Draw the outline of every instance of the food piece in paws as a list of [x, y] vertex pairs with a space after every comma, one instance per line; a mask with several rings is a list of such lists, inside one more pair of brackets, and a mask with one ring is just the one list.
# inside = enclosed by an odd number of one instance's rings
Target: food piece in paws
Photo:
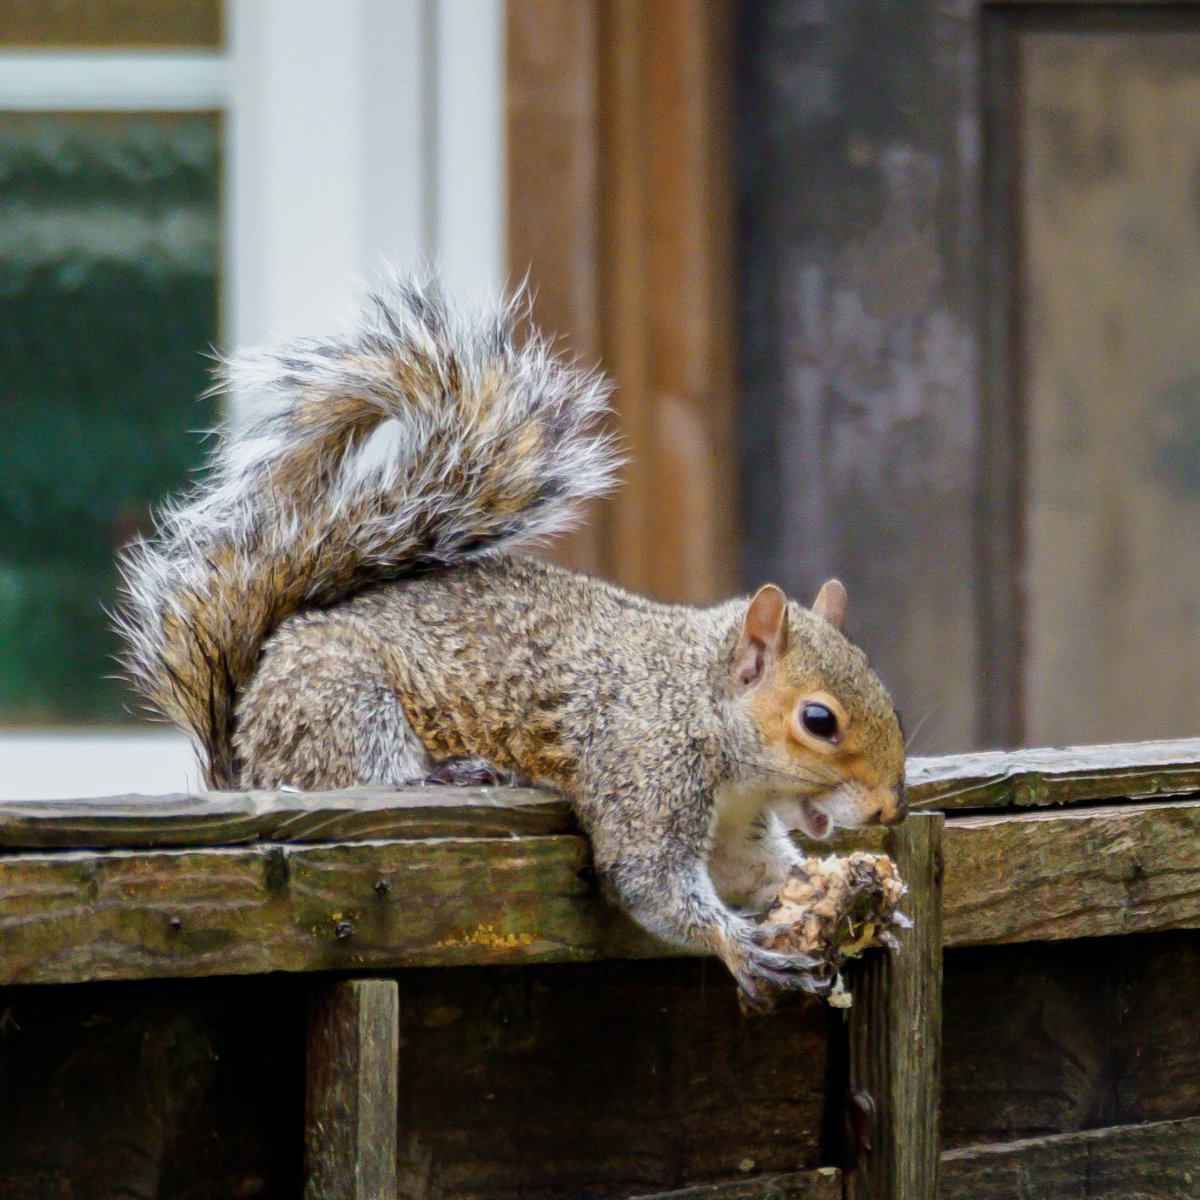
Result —
[[907, 890], [893, 861], [887, 856], [859, 851], [845, 856], [811, 857], [793, 868], [774, 905], [762, 919], [763, 926], [777, 931], [764, 943], [772, 949], [809, 955], [819, 960], [825, 978], [833, 980], [828, 1002], [836, 1007], [849, 1007], [851, 1000], [839, 976], [844, 962], [875, 946], [898, 947], [896, 931], [910, 926], [898, 907]]

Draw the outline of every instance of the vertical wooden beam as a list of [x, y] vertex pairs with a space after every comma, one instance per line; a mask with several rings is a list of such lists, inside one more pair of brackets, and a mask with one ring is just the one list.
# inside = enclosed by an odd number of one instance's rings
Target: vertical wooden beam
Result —
[[738, 586], [735, 380], [732, 89], [733, 28], [731, 0], [508, 0], [510, 270], [518, 279], [528, 271], [537, 298], [534, 318], [588, 363], [598, 360], [616, 381], [616, 424], [630, 459], [619, 492], [589, 515], [590, 525], [554, 550], [555, 557], [664, 599], [705, 602], [727, 595]]
[[381, 1200], [396, 1196], [396, 1171], [399, 1029], [398, 990], [394, 980], [344, 980], [317, 986], [310, 1000], [307, 1061], [305, 1161], [305, 1200]]
[[940, 1149], [939, 1110], [942, 981], [942, 814], [915, 814], [888, 835], [887, 846], [909, 888], [905, 910], [914, 922], [898, 954], [874, 954], [859, 965], [853, 984], [854, 1003], [850, 1020], [850, 1093], [862, 1108], [873, 1110], [870, 1120], [862, 1123], [864, 1136], [847, 1176], [847, 1200], [936, 1200]]
[[618, 384], [614, 404], [628, 459], [619, 493], [613, 498], [608, 536], [610, 574], [623, 585], [639, 591], [647, 588], [652, 555], [660, 548], [647, 545], [645, 521], [653, 506], [654, 457], [648, 399], [650, 391], [650, 347], [646, 324], [648, 278], [644, 267], [647, 257], [649, 171], [645, 158], [646, 101], [644, 77], [648, 41], [646, 4], [637, 0], [633, 3], [604, 6], [600, 9], [601, 88], [600, 123], [601, 172], [601, 323], [604, 366]]
[[[567, 352], [589, 367], [600, 362], [599, 283], [599, 64], [597, 0], [507, 0], [507, 87], [509, 270], [514, 283], [528, 276], [533, 293], [535, 322], [550, 338], [561, 339]], [[553, 545], [552, 556], [564, 565], [598, 574], [608, 571], [604, 531], [610, 513], [607, 501], [594, 504], [581, 526]]]
[[[646, 273], [652, 374], [650, 396], [654, 495], [645, 537], [660, 549], [653, 557], [647, 587], [656, 596], [702, 603], [725, 597], [739, 587], [736, 389], [734, 343], [735, 259], [733, 98], [734, 6], [722, 0], [648, 0], [645, 18], [651, 23], [644, 88], [647, 100], [644, 159], [649, 178]], [[672, 553], [661, 553], [665, 541]]]
[[602, 345], [605, 363], [617, 381], [616, 409], [632, 456], [625, 487], [615, 498], [611, 536], [614, 576], [627, 586], [666, 599], [707, 603], [738, 587], [736, 448], [733, 351], [734, 248], [732, 138], [733, 11], [726, 0], [641, 0], [601, 7], [601, 111]]

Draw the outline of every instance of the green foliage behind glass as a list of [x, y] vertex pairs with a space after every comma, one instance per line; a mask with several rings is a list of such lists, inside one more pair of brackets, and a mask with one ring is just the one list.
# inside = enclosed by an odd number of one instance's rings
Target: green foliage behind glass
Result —
[[0, 722], [110, 721], [128, 719], [129, 696], [110, 676], [117, 647], [102, 607], [114, 604], [114, 550], [135, 532], [147, 528], [150, 505], [185, 486], [202, 453], [201, 434], [218, 419], [214, 402], [196, 400], [209, 381], [206, 355], [216, 340], [219, 130], [215, 118], [142, 115], [93, 118], [29, 115], [0, 120], [0, 538]]

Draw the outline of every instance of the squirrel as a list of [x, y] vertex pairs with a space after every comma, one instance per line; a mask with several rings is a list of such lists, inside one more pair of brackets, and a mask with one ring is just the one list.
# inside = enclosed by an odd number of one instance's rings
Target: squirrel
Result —
[[714, 953], [728, 966], [752, 1008], [783, 990], [822, 991], [812, 958], [768, 949], [773, 932], [748, 915], [772, 901], [800, 854], [789, 833], [825, 840], [835, 829], [903, 819], [904, 746], [896, 711], [865, 655], [842, 631], [848, 597], [840, 582], [829, 580], [807, 610], [773, 584], [707, 609], [654, 602], [513, 550], [572, 524], [579, 503], [610, 490], [621, 459], [605, 423], [611, 385], [558, 355], [537, 331], [519, 338], [520, 302], [465, 315], [429, 284], [397, 279], [371, 299], [354, 334], [231, 358], [213, 389], [254, 397], [247, 421], [223, 432], [200, 487], [159, 514], [156, 534], [123, 552], [121, 629], [126, 674], [154, 711], [181, 726], [198, 746], [209, 787], [270, 789], [523, 781], [559, 788], [573, 803], [605, 892], [646, 929], [674, 943]]

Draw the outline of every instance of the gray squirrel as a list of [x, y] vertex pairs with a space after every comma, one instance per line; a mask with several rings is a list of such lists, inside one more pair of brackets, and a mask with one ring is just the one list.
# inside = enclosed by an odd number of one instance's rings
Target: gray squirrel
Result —
[[606, 891], [643, 926], [671, 942], [714, 952], [728, 965], [751, 1006], [787, 989], [822, 990], [812, 958], [768, 949], [766, 932], [745, 913], [771, 901], [800, 855], [788, 833], [826, 839], [834, 829], [902, 819], [904, 746], [894, 707], [862, 651], [843, 635], [846, 591], [831, 579], [807, 610], [772, 585], [706, 609], [657, 603], [513, 551], [572, 522], [579, 502], [609, 490], [620, 458], [602, 427], [610, 385], [554, 355], [537, 333], [518, 341], [516, 304], [464, 316], [429, 287], [399, 281], [373, 301], [354, 336], [304, 341], [227, 362], [223, 385], [256, 399], [250, 421], [219, 440], [206, 482], [162, 515], [155, 539], [134, 545], [123, 557], [125, 667], [149, 705], [191, 734], [213, 788], [400, 786], [416, 781], [487, 782], [514, 776], [559, 788], [573, 802]]

